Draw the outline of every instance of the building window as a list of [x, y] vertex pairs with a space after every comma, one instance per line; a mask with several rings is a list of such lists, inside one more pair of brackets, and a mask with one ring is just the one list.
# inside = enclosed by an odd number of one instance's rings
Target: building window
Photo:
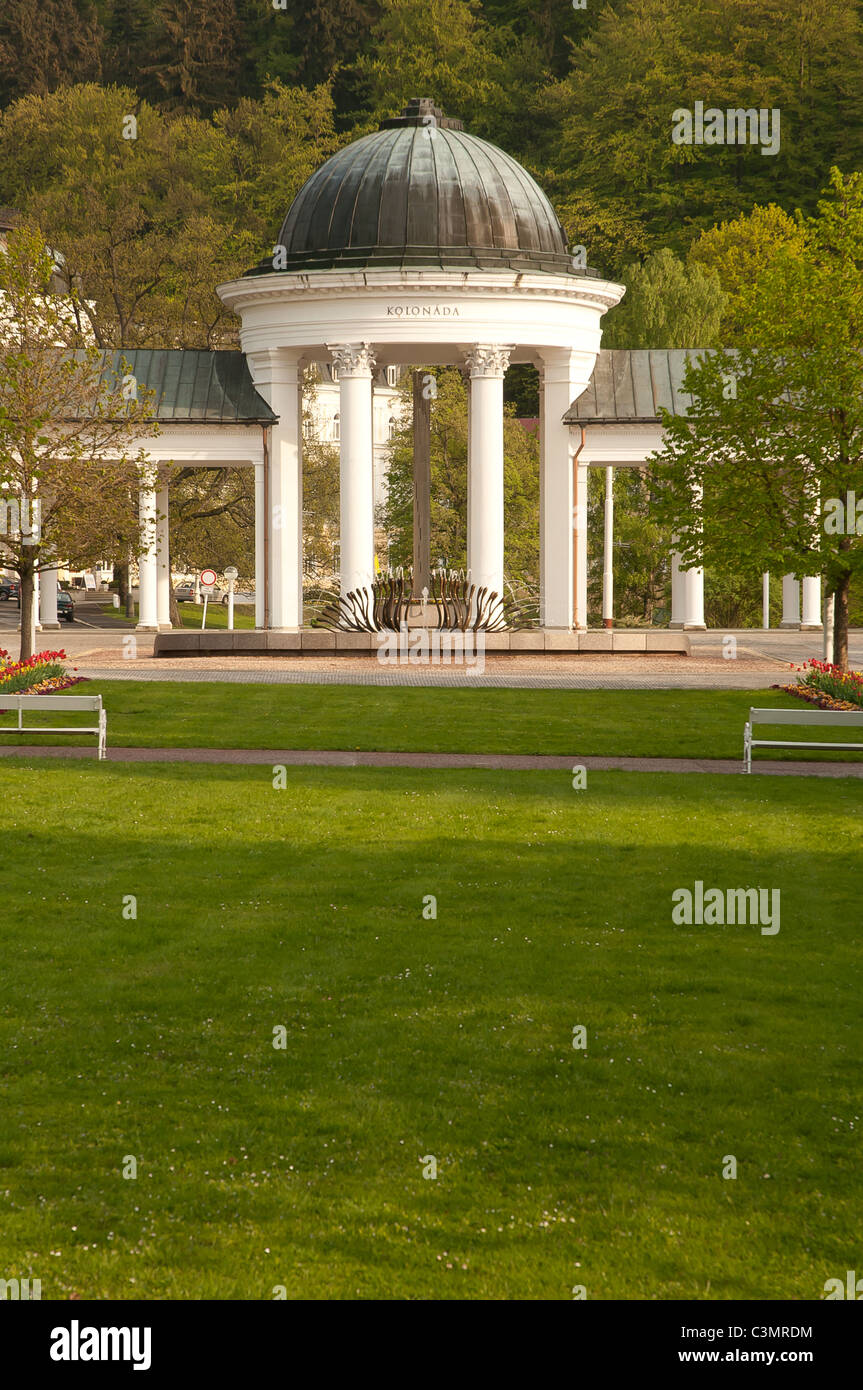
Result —
[[391, 387], [397, 386], [399, 369], [397, 366], [390, 366], [386, 368], [386, 376], [387, 384]]
[[340, 416], [339, 412], [336, 412], [333, 418], [332, 437], [335, 442], [340, 442]]
[[395, 436], [397, 428], [397, 422], [395, 417], [390, 416], [388, 423], [388, 440], [392, 441]]

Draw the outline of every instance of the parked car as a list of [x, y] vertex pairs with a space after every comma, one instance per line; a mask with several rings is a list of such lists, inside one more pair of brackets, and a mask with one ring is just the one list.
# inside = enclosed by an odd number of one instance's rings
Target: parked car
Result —
[[178, 603], [194, 602], [195, 593], [193, 584], [183, 583], [176, 586], [174, 590], [175, 597]]
[[57, 608], [58, 618], [70, 623], [75, 620], [75, 605], [70, 594], [65, 590], [60, 589], [57, 595]]
[[13, 599], [17, 601], [19, 598], [19, 580], [4, 577], [0, 577], [0, 601], [9, 601]]

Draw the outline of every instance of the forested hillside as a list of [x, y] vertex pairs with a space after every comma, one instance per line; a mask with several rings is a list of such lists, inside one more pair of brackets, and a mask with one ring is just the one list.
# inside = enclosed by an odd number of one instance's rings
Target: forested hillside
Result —
[[[833, 164], [846, 172], [861, 167], [863, 80], [860, 3], [841, 0], [589, 0], [582, 9], [565, 0], [62, 0], [4, 0], [0, 26], [0, 202], [33, 214], [68, 258], [68, 271], [94, 305], [95, 334], [104, 344], [215, 344], [231, 332], [211, 288], [270, 249], [292, 195], [318, 162], [417, 95], [433, 96], [472, 131], [501, 145], [529, 167], [553, 200], [574, 245], [585, 245], [589, 264], [641, 286], [608, 322], [607, 344], [679, 345], [680, 334], [734, 340], [734, 304], [718, 292], [739, 274], [739, 257], [754, 256], [794, 232], [783, 212], [812, 211]], [[761, 108], [781, 113], [781, 142], [774, 155], [755, 145], [675, 144], [671, 138], [673, 110], [704, 106]], [[681, 312], [663, 325], [650, 320], [658, 292]], [[774, 204], [756, 225], [745, 215]], [[744, 215], [736, 230], [710, 231]]]

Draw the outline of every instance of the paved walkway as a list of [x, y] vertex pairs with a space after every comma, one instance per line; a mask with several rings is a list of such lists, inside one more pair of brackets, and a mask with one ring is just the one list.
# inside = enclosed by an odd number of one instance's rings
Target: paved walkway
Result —
[[[590, 770], [611, 770], [653, 772], [742, 774], [742, 760], [579, 756], [476, 754], [318, 750], [253, 750], [193, 748], [108, 748], [106, 760], [115, 763], [182, 763], [242, 765], [401, 768], [428, 770], [447, 769], [466, 770], [559, 771], [571, 774], [575, 765]], [[758, 774], [863, 779], [863, 763], [776, 761], [755, 761]], [[0, 746], [0, 757], [97, 759], [93, 747], [25, 746]]]
[[[79, 629], [77, 624], [61, 633], [59, 643], [67, 650], [69, 662], [90, 679], [175, 682], [213, 682], [300, 685], [416, 686], [542, 689], [760, 689], [793, 680], [793, 666], [821, 652], [821, 634], [747, 629], [729, 633], [718, 630], [690, 634], [692, 654], [689, 658], [629, 655], [487, 655], [484, 670], [454, 667], [384, 666], [372, 659], [329, 655], [299, 658], [225, 657], [153, 659], [153, 637], [120, 630]], [[863, 667], [863, 630], [851, 634], [850, 664]], [[736, 637], [736, 657], [730, 660], [723, 656], [729, 635]], [[135, 636], [135, 646], [129, 649], [128, 636]]]

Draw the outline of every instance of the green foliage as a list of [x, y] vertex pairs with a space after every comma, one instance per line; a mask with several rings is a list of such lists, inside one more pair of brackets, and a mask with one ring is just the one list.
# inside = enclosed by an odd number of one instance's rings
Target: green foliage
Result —
[[848, 591], [852, 580], [863, 572], [863, 537], [845, 527], [840, 533], [818, 523], [818, 507], [851, 491], [863, 496], [863, 308], [863, 174], [845, 177], [833, 170], [830, 193], [804, 226], [805, 245], [786, 242], [741, 297], [741, 312], [747, 327], [746, 343], [732, 357], [712, 354], [690, 364], [684, 383], [694, 400], [687, 418], [665, 416], [665, 445], [653, 473], [664, 516], [680, 538], [679, 550], [690, 563], [703, 554], [706, 565], [752, 573], [769, 569], [798, 574], [825, 574], [829, 591], [837, 593], [837, 663], [845, 665]]
[[62, 85], [99, 79], [103, 69], [103, 46], [106, 35], [91, 0], [12, 0], [4, 0], [0, 20], [0, 107], [13, 98], [32, 92], [43, 93]]
[[[0, 483], [6, 508], [12, 499], [18, 506], [18, 519], [3, 522], [3, 560], [18, 572], [21, 582], [21, 658], [32, 655], [33, 633], [31, 619], [36, 572], [57, 557], [74, 567], [93, 562], [96, 557], [113, 554], [122, 540], [124, 552], [139, 534], [128, 482], [146, 457], [139, 441], [159, 431], [152, 421], [152, 394], [143, 388], [130, 400], [124, 391], [122, 371], [102, 375], [102, 356], [82, 332], [80, 306], [75, 297], [54, 294], [54, 261], [39, 227], [25, 223], [11, 234], [0, 258], [0, 298], [3, 332], [0, 341]], [[38, 506], [38, 520], [34, 526], [32, 508]], [[31, 510], [27, 523], [23, 521], [25, 507]]]
[[651, 254], [642, 266], [634, 264], [626, 268], [623, 278], [628, 290], [622, 302], [610, 311], [604, 323], [603, 347], [631, 349], [711, 347], [718, 345], [720, 323], [725, 299], [717, 273], [698, 264], [688, 267], [669, 249], [665, 248]]
[[[614, 548], [613, 552], [614, 614], [616, 625], [651, 624], [667, 620], [670, 606], [670, 532], [659, 524], [653, 513], [648, 485], [642, 469], [618, 468], [614, 470]], [[601, 621], [604, 554], [604, 503], [605, 469], [592, 467], [588, 472], [588, 605], [596, 622]]]
[[0, 178], [9, 198], [39, 220], [51, 243], [63, 249], [67, 279], [76, 289], [96, 340], [102, 346], [213, 347], [231, 345], [234, 322], [215, 293], [216, 284], [240, 274], [273, 245], [290, 200], [314, 168], [336, 148], [331, 96], [324, 87], [312, 92], [271, 83], [260, 102], [245, 100], [207, 121], [192, 115], [168, 114], [139, 100], [132, 90], [91, 84], [20, 99], [0, 115]]
[[[459, 370], [446, 368], [437, 373], [437, 396], [431, 402], [431, 565], [463, 569], [467, 563], [467, 474], [468, 440], [467, 387]], [[538, 436], [527, 433], [508, 406], [504, 421], [505, 579], [511, 589], [536, 591], [539, 573], [538, 512]], [[410, 374], [406, 374], [402, 387], [407, 409], [407, 424], [397, 432], [391, 446], [388, 478], [389, 496], [381, 511], [380, 522], [388, 536], [390, 564], [408, 566], [412, 563], [413, 543], [413, 461]]]
[[[604, 9], [598, 24], [574, 52], [571, 72], [556, 89], [557, 166], [565, 171], [564, 183], [575, 193], [588, 189], [601, 205], [614, 198], [638, 209], [652, 248], [663, 244], [682, 251], [700, 229], [771, 200], [790, 208], [797, 202], [811, 211], [814, 197], [813, 169], [822, 177], [831, 162], [858, 163], [863, 153], [860, 86], [861, 32], [859, 8], [837, 0], [802, 6], [794, 0], [631, 0], [616, 10]], [[693, 109], [695, 101], [720, 108], [778, 108], [781, 113], [781, 149], [775, 156], [763, 156], [758, 146], [676, 145], [671, 141], [672, 113], [679, 108]]]
[[481, 16], [478, 0], [382, 0], [380, 18], [373, 30], [370, 52], [359, 59], [356, 67], [368, 84], [370, 112], [375, 121], [397, 112], [414, 96], [433, 96], [446, 112], [469, 121], [477, 130], [494, 129], [495, 115], [505, 103], [503, 62], [494, 49], [491, 32]]
[[805, 236], [800, 217], [791, 217], [774, 203], [765, 207], [757, 206], [749, 213], [705, 231], [690, 246], [687, 257], [688, 266], [700, 266], [717, 274], [723, 291], [727, 297], [723, 311], [720, 333], [722, 345], [728, 347], [737, 346], [746, 337], [747, 323], [743, 302], [748, 289], [770, 263], [779, 249], [785, 248], [793, 252], [803, 251]]

